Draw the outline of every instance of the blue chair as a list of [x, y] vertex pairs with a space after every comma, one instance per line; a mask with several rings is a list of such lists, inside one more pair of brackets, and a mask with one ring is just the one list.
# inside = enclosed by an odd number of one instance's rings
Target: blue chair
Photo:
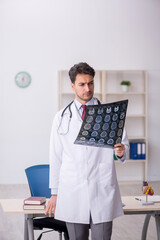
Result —
[[[43, 196], [47, 198], [50, 198], [51, 196], [51, 191], [49, 188], [49, 165], [45, 164], [41, 165], [37, 165], [26, 168], [25, 171], [29, 185], [31, 196]], [[69, 240], [67, 229], [65, 222], [54, 219], [54, 217], [48, 218], [50, 217], [46, 217], [42, 218], [33, 219], [33, 225], [34, 229], [43, 230], [41, 229], [46, 228], [53, 229], [45, 232], [53, 231], [54, 230], [59, 232], [59, 239], [62, 240], [62, 233], [64, 233], [64, 238], [65, 240]], [[44, 232], [42, 232], [38, 238], [37, 240], [40, 240]]]

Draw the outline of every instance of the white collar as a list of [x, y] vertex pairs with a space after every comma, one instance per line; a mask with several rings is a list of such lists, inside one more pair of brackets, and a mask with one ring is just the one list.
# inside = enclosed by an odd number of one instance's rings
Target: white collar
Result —
[[[76, 99], [74, 99], [74, 102], [77, 109], [79, 110], [83, 104], [81, 103]], [[90, 105], [94, 105], [94, 98], [92, 97], [93, 98], [84, 105], [88, 105], [86, 106]]]

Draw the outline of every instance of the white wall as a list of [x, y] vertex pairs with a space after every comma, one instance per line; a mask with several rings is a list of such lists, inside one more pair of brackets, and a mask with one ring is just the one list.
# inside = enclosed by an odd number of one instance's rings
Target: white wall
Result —
[[[57, 110], [58, 89], [57, 88], [57, 71], [61, 69], [68, 69], [75, 63], [82, 61], [86, 61], [96, 69], [145, 69], [149, 71], [149, 180], [160, 180], [159, 141], [158, 133], [160, 120], [159, 103], [160, 81], [159, 83], [160, 73], [160, 29], [159, 25], [160, 19], [160, 1], [158, 0], [84, 0], [17, 0], [0, 0], [0, 7], [0, 108], [0, 183], [25, 183], [26, 179], [24, 173], [24, 169], [31, 165], [39, 163], [48, 163], [48, 150], [50, 130], [53, 117]], [[15, 85], [14, 80], [16, 73], [23, 70], [29, 72], [32, 77], [32, 83], [27, 89], [20, 89]]]

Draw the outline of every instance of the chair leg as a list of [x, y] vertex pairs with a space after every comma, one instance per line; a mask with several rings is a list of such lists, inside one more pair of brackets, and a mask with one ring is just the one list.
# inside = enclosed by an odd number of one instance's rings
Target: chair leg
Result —
[[63, 233], [59, 232], [59, 240], [62, 240], [62, 234]]

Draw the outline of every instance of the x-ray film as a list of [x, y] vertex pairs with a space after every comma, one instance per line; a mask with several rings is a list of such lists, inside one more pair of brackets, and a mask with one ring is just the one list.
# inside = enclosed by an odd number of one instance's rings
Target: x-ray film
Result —
[[77, 144], [97, 147], [101, 147], [108, 148], [108, 147], [113, 148], [115, 144], [120, 143], [121, 143], [122, 139], [123, 131], [125, 123], [126, 113], [128, 104], [128, 100], [122, 100], [124, 101], [120, 101], [106, 104], [95, 105], [91, 105], [87, 106], [85, 116], [79, 133], [74, 143]]

